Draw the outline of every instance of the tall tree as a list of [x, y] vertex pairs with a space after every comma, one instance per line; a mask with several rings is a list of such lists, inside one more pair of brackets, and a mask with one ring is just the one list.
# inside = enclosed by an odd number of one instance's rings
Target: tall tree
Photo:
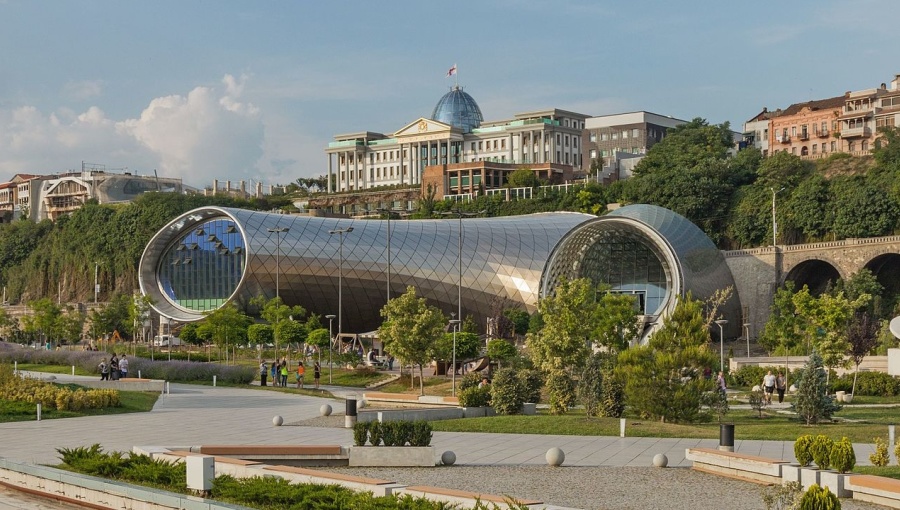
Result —
[[389, 301], [380, 311], [384, 321], [379, 329], [379, 338], [383, 341], [384, 349], [402, 360], [419, 366], [420, 384], [420, 394], [424, 395], [424, 364], [429, 363], [435, 345], [444, 332], [448, 320], [436, 307], [428, 305], [424, 298], [418, 298], [414, 287], [409, 286], [404, 294]]
[[853, 384], [851, 394], [855, 394], [855, 389], [859, 371], [859, 366], [867, 355], [877, 346], [880, 327], [879, 322], [866, 311], [857, 311], [849, 323], [847, 330], [847, 341], [849, 345], [849, 355], [855, 367]]

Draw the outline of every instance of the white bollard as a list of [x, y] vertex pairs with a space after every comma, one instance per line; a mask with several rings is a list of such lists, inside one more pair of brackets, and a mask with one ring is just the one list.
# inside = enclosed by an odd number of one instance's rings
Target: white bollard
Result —
[[75, 374], [75, 368], [74, 364], [71, 368], [72, 375], [74, 378]]
[[41, 421], [41, 409], [42, 411], [41, 403], [37, 403], [37, 421]]
[[216, 387], [217, 383], [217, 376], [215, 375], [213, 375], [213, 387]]
[[17, 361], [14, 361], [14, 375], [17, 375]]
[[620, 422], [620, 437], [624, 438], [625, 436], [626, 423], [626, 419], [621, 417]]
[[142, 371], [138, 370], [138, 377], [140, 380], [141, 376], [141, 372]]
[[[895, 425], [890, 425], [888, 426], [889, 438], [889, 455], [890, 457], [890, 452], [894, 449], [895, 441]], [[896, 457], [895, 460], [897, 460]]]
[[167, 380], [165, 383], [165, 392], [166, 394], [170, 394], [170, 388], [169, 383]]

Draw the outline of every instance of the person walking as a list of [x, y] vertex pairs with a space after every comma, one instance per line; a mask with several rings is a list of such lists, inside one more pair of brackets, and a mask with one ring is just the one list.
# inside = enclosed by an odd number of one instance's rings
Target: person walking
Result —
[[726, 383], [723, 371], [719, 371], [716, 382], [717, 388], [719, 392], [723, 395], [726, 393]]
[[100, 361], [99, 367], [101, 376], [101, 381], [109, 381], [109, 365], [107, 364], [106, 357]]
[[770, 405], [772, 402], [772, 397], [775, 389], [776, 383], [776, 377], [773, 375], [771, 370], [769, 370], [763, 379], [763, 385], [765, 393], [765, 400], [767, 405]]
[[277, 359], [273, 361], [270, 372], [270, 374], [273, 386], [278, 387], [280, 380], [278, 370], [279, 367]]
[[287, 385], [288, 373], [287, 363], [286, 360], [282, 360], [280, 366], [281, 386], [286, 388]]
[[321, 373], [320, 365], [318, 361], [316, 361], [313, 368], [314, 370], [314, 381], [315, 389], [318, 389], [320, 381]]
[[297, 367], [297, 388], [301, 390], [304, 386], [305, 368], [304, 363], [301, 359]]
[[126, 354], [123, 354], [121, 359], [119, 361], [119, 369], [121, 378], [127, 378], [129, 362]]
[[260, 372], [260, 385], [263, 387], [267, 386], [267, 382], [268, 368], [266, 361], [262, 360], [259, 366]]
[[779, 372], [776, 378], [775, 384], [776, 390], [778, 394], [778, 402], [783, 404], [786, 387], [786, 379], [783, 373]]

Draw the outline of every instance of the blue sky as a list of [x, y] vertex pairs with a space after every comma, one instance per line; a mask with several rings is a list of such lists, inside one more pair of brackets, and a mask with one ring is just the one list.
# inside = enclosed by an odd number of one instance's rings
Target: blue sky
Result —
[[0, 181], [20, 172], [42, 174], [79, 168], [82, 161], [140, 172], [182, 177], [188, 185], [209, 186], [213, 178], [284, 183], [327, 171], [324, 148], [335, 134], [366, 130], [389, 133], [430, 112], [454, 81], [444, 74], [456, 62], [459, 82], [478, 101], [486, 120], [501, 120], [519, 112], [555, 107], [595, 115], [644, 110], [685, 119], [701, 117], [715, 123], [730, 121], [735, 129], [765, 106], [772, 108], [878, 86], [900, 72], [895, 20], [900, 19], [900, 2], [892, 0], [758, 2], [588, 1], [343, 1], [76, 1], [0, 0]]

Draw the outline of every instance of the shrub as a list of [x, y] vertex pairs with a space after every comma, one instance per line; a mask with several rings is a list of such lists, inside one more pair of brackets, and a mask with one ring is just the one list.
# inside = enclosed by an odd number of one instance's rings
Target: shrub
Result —
[[491, 397], [490, 389], [486, 387], [479, 388], [478, 386], [473, 386], [462, 390], [457, 394], [458, 396], [460, 406], [465, 407], [482, 407], [490, 405]]
[[871, 464], [877, 467], [886, 467], [889, 463], [890, 459], [887, 442], [881, 437], [874, 438], [875, 448], [874, 452], [869, 457]]
[[796, 481], [792, 481], [766, 489], [763, 494], [763, 501], [766, 506], [766, 510], [791, 510], [796, 509], [803, 494], [802, 485]]
[[616, 357], [610, 356], [604, 362], [601, 373], [602, 373], [601, 395], [599, 415], [607, 417], [621, 417], [625, 408], [625, 399], [624, 386], [615, 374], [615, 369]]
[[897, 440], [894, 446], [894, 453], [895, 457], [898, 461], [898, 465], [900, 465], [900, 440]]
[[795, 442], [794, 447], [795, 456], [800, 466], [808, 466], [811, 462], [813, 458], [810, 449], [813, 442], [813, 436], [808, 434], [800, 436]]
[[791, 407], [807, 425], [814, 424], [824, 419], [831, 419], [832, 415], [841, 409], [840, 405], [835, 403], [834, 399], [826, 394], [826, 377], [822, 357], [814, 350], [804, 368], [799, 371], [798, 385], [798, 391]]
[[815, 463], [818, 469], [829, 469], [831, 452], [834, 445], [834, 441], [825, 435], [820, 434], [815, 437], [810, 447], [810, 452]]
[[425, 447], [430, 445], [433, 435], [431, 426], [427, 421], [419, 420], [412, 423], [412, 433], [409, 441], [410, 446], [419, 447]]
[[602, 357], [602, 353], [594, 353], [588, 359], [582, 372], [576, 388], [576, 394], [578, 400], [584, 408], [586, 416], [593, 417], [599, 415], [599, 404], [601, 399], [602, 389], [602, 382], [603, 376], [601, 372]]
[[834, 443], [831, 450], [830, 457], [830, 465], [840, 473], [846, 473], [852, 471], [856, 463], [856, 459], [852, 444], [847, 437], [843, 437], [840, 441]]
[[711, 413], [716, 415], [719, 423], [721, 423], [724, 417], [729, 411], [729, 406], [726, 394], [715, 389], [714, 391], [706, 392], [701, 396], [701, 403], [706, 406], [707, 406]]
[[458, 384], [458, 388], [460, 392], [465, 390], [469, 388], [476, 387], [480, 384], [483, 375], [479, 372], [472, 371], [467, 373], [461, 378], [459, 380]]
[[380, 446], [382, 441], [382, 423], [377, 421], [369, 422], [369, 428], [368, 432], [369, 436], [369, 441], [372, 446]]
[[756, 391], [751, 391], [748, 396], [748, 403], [752, 409], [758, 412], [758, 417], [762, 419], [762, 411], [767, 405], [764, 393], [764, 390], [760, 389]]
[[541, 389], [544, 383], [540, 371], [532, 368], [522, 368], [518, 370], [518, 377], [522, 386], [524, 402], [535, 403], [540, 402], [541, 396]]
[[397, 429], [396, 438], [396, 446], [404, 446], [411, 441], [412, 437], [413, 437], [414, 425], [412, 421], [399, 421], [394, 423]]
[[491, 404], [497, 413], [503, 415], [511, 415], [520, 413], [525, 401], [525, 393], [524, 388], [517, 374], [517, 371], [511, 368], [504, 368], [495, 372], [490, 391], [491, 395]]
[[[895, 396], [900, 395], [900, 378], [882, 372], [868, 371], [858, 373], [856, 389], [856, 395], [875, 396]], [[845, 374], [850, 379], [851, 387], [853, 374]]]
[[358, 421], [353, 428], [353, 432], [354, 442], [356, 446], [364, 446], [367, 441], [369, 430], [369, 422], [362, 422]]
[[835, 494], [831, 493], [827, 487], [821, 487], [814, 483], [804, 494], [800, 501], [799, 510], [840, 510], [841, 506], [840, 502]]
[[549, 397], [549, 406], [551, 414], [557, 415], [561, 414], [565, 414], [575, 401], [575, 386], [574, 382], [568, 373], [562, 370], [552, 370], [548, 376], [547, 382]]
[[399, 431], [398, 422], [382, 422], [381, 427], [382, 439], [385, 446], [398, 446], [399, 436], [398, 437]]
[[753, 365], [745, 365], [735, 371], [728, 374], [730, 380], [728, 383], [730, 387], [746, 387], [751, 388], [756, 385], [761, 385], [764, 376], [769, 368]]

